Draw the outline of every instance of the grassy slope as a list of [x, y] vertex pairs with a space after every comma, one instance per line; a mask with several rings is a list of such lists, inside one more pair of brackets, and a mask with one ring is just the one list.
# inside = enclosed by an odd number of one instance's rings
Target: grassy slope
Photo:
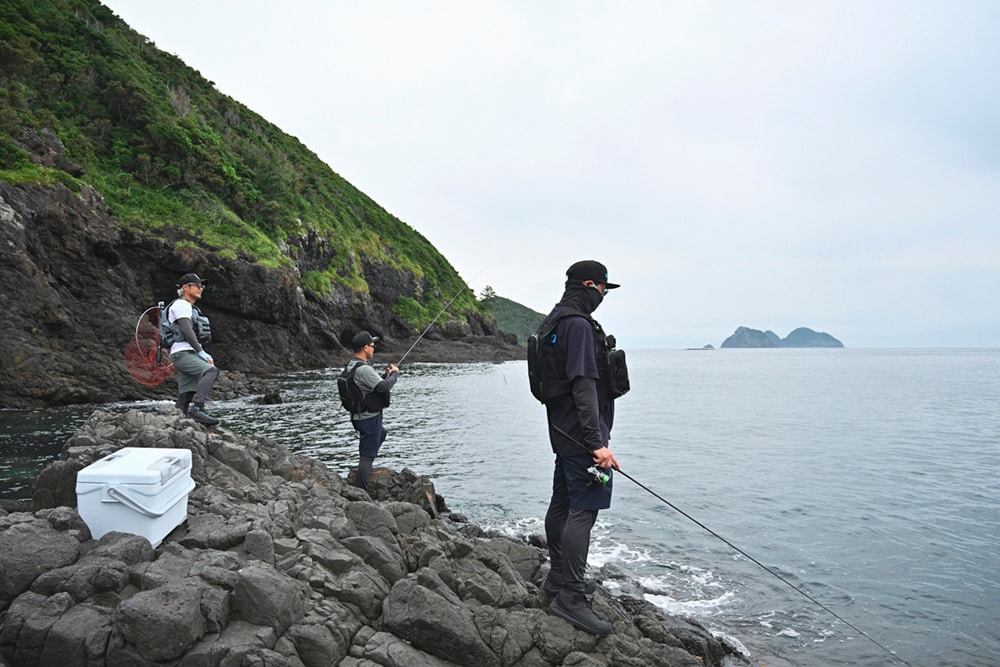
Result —
[[[335, 283], [366, 293], [362, 259], [385, 263], [427, 279], [434, 288], [419, 301], [392, 304], [403, 318], [417, 327], [430, 320], [447, 299], [465, 286], [452, 266], [421, 234], [389, 213], [333, 171], [301, 143], [238, 102], [216, 91], [214, 85], [174, 56], [161, 51], [100, 4], [81, 0], [6, 0], [0, 4], [0, 178], [11, 183], [60, 181], [74, 188], [87, 181], [104, 196], [120, 225], [158, 235], [168, 227], [180, 228], [200, 244], [273, 267], [291, 261], [296, 239], [312, 234], [330, 245], [332, 261], [301, 276], [302, 287], [324, 297]], [[29, 161], [21, 144], [25, 131], [53, 131], [66, 147], [68, 158], [85, 169], [79, 181], [65, 171], [41, 167]], [[469, 289], [457, 299], [458, 310], [483, 309]]]
[[526, 346], [527, 337], [535, 331], [544, 319], [545, 315], [532, 310], [520, 304], [503, 297], [495, 296], [490, 296], [482, 299], [488, 310], [494, 317], [500, 329], [504, 331], [515, 333], [521, 346]]

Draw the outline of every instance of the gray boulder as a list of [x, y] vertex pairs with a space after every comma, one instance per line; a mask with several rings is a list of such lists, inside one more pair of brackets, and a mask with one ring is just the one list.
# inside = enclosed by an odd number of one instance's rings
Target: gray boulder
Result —
[[391, 590], [383, 608], [383, 621], [387, 629], [410, 643], [417, 648], [455, 663], [487, 666], [500, 665], [499, 659], [481, 638], [475, 622], [473, 610], [466, 606], [432, 570], [424, 569], [400, 582]]
[[39, 577], [51, 570], [75, 563], [79, 555], [80, 544], [76, 537], [64, 531], [56, 530], [45, 521], [36, 520], [15, 523], [0, 531], [0, 608], [4, 608], [19, 594], [27, 589]]

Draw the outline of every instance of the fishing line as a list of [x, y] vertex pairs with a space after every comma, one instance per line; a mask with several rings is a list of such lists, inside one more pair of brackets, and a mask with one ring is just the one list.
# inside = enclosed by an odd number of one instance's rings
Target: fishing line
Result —
[[[400, 366], [403, 361], [434, 324], [437, 320], [466, 289], [471, 289], [466, 285], [463, 286], [445, 305], [430, 322], [395, 365]], [[478, 274], [469, 281], [471, 284], [479, 274]]]
[[[766, 566], [754, 557], [673, 504], [637, 480], [620, 469], [615, 469], [621, 474], [641, 488], [736, 551], [792, 589], [800, 594], [867, 639], [886, 653], [903, 664], [911, 667], [908, 662], [821, 602], [807, 592], [784, 577]], [[552, 425], [553, 429], [588, 452], [592, 451], [558, 426]]]

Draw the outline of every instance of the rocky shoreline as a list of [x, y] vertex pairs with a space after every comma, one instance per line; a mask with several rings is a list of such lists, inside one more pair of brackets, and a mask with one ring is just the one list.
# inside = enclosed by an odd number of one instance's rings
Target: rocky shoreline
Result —
[[[538, 586], [546, 570], [541, 537], [521, 541], [486, 533], [449, 510], [427, 476], [376, 468], [369, 496], [316, 460], [292, 454], [268, 438], [239, 436], [221, 428], [206, 429], [167, 407], [158, 412], [97, 412], [66, 442], [60, 459], [47, 466], [35, 480], [31, 507], [8, 503], [0, 512], [0, 665], [57, 665], [61, 667], [111, 665], [348, 667], [614, 665], [675, 667], [748, 664], [740, 653], [693, 620], [666, 615], [645, 601], [611, 594], [599, 585], [593, 607], [614, 625], [614, 633], [600, 640], [545, 612], [550, 599]], [[91, 463], [125, 446], [190, 449], [195, 489], [189, 493], [187, 519], [153, 549], [145, 537], [112, 531], [96, 541], [76, 510], [76, 473]]]

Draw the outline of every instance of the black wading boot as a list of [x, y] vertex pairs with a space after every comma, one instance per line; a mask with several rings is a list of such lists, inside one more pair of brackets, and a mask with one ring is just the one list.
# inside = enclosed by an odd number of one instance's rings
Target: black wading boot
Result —
[[194, 404], [189, 407], [187, 412], [188, 416], [195, 420], [195, 421], [209, 426], [213, 426], [219, 424], [220, 420], [211, 416], [206, 412], [203, 404]]
[[548, 609], [551, 613], [565, 620], [577, 628], [597, 636], [604, 636], [612, 632], [612, 625], [595, 614], [592, 609], [590, 603], [583, 594], [570, 591], [563, 589], [552, 602]]

